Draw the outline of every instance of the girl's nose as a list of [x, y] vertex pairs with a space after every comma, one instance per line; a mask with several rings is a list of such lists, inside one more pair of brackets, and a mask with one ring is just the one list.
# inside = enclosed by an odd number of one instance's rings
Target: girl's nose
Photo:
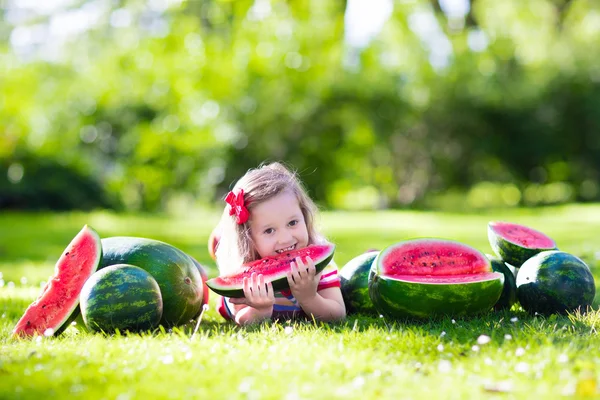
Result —
[[280, 230], [278, 237], [278, 240], [279, 244], [284, 245], [291, 245], [293, 241], [293, 236], [289, 231], [285, 230]]

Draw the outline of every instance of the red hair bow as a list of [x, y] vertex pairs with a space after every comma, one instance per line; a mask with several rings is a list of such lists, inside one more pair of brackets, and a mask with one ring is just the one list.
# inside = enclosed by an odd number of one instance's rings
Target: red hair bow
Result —
[[247, 209], [244, 204], [244, 193], [243, 189], [239, 189], [236, 195], [233, 191], [229, 192], [224, 201], [228, 204], [229, 214], [231, 216], [235, 215], [237, 224], [242, 224], [246, 222], [249, 217], [249, 213]]

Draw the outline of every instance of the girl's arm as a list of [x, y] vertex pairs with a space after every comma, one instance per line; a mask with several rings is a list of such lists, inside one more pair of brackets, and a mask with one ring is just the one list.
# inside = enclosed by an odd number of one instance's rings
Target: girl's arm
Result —
[[243, 284], [244, 298], [232, 298], [228, 301], [233, 304], [233, 309], [234, 319], [237, 324], [242, 325], [250, 324], [260, 322], [271, 317], [275, 301], [273, 289], [271, 281], [265, 284], [264, 277], [261, 273], [258, 277], [256, 273], [252, 273], [250, 279], [244, 277]]
[[346, 310], [341, 291], [339, 287], [333, 287], [317, 291], [314, 297], [310, 298], [306, 298], [302, 300], [298, 300], [299, 304], [305, 313], [310, 316], [312, 314], [317, 320], [326, 321], [332, 321], [344, 319], [346, 315]]
[[312, 315], [317, 319], [323, 321], [330, 321], [343, 319], [346, 315], [346, 311], [340, 288], [333, 287], [317, 291], [320, 276], [316, 273], [316, 269], [314, 263], [310, 257], [307, 257], [304, 263], [300, 258], [297, 258], [295, 263], [292, 263], [287, 277], [292, 293], [305, 314]]

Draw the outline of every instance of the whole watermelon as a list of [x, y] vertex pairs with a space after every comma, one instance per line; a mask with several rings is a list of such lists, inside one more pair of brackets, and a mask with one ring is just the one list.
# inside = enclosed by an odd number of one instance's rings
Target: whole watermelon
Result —
[[584, 310], [591, 305], [595, 295], [595, 282], [588, 266], [579, 258], [571, 254], [560, 251], [544, 251], [530, 258], [522, 265], [516, 279], [517, 295], [522, 307], [528, 312], [544, 314], [561, 313], [572, 311], [578, 308]]
[[346, 307], [348, 313], [358, 313], [374, 315], [378, 314], [369, 296], [368, 278], [373, 261], [379, 253], [379, 251], [371, 251], [359, 255], [350, 260], [340, 271], [341, 287], [342, 294]]
[[163, 313], [160, 323], [164, 326], [168, 327], [187, 323], [200, 313], [203, 302], [203, 281], [198, 269], [190, 257], [182, 251], [167, 243], [147, 238], [131, 237], [111, 237], [102, 239], [103, 257], [100, 268], [117, 264], [128, 264], [140, 267], [150, 273], [159, 285], [163, 301]]
[[80, 299], [81, 312], [86, 327], [92, 331], [113, 332], [117, 330], [124, 331], [143, 331], [151, 329], [157, 326], [161, 318], [163, 310], [163, 302], [159, 286], [154, 278], [146, 271], [133, 265], [119, 264], [107, 267], [94, 273], [86, 282], [81, 292]]
[[503, 290], [499, 299], [494, 306], [495, 311], [496, 310], [510, 309], [517, 300], [516, 281], [515, 275], [516, 269], [503, 261], [502, 259], [490, 255], [486, 255], [491, 262], [493, 271], [503, 273], [504, 277], [505, 277]]

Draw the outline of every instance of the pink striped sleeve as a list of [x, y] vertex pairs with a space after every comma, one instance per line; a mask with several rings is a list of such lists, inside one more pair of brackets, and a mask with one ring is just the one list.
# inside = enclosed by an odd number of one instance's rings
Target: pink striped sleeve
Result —
[[329, 288], [336, 287], [341, 287], [340, 279], [338, 273], [338, 267], [333, 260], [322, 272], [320, 280], [317, 289], [317, 291]]

